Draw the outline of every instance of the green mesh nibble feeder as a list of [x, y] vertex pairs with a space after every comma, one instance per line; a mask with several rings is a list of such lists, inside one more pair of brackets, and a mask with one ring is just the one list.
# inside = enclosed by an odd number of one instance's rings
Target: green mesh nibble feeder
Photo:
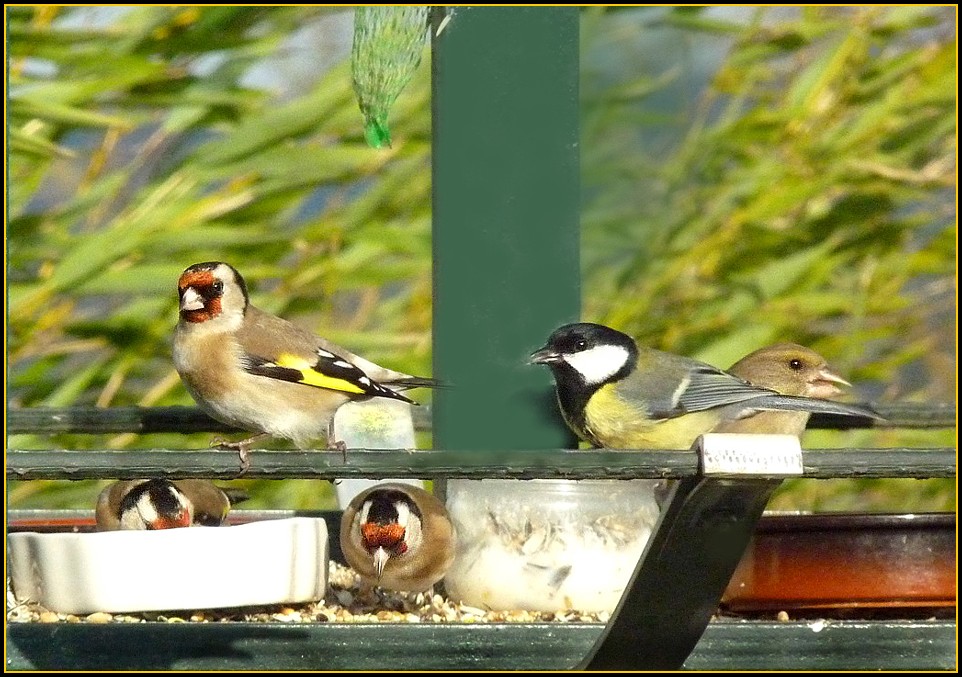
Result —
[[352, 67], [353, 85], [364, 120], [366, 141], [375, 149], [390, 145], [390, 133], [388, 125], [388, 110], [415, 72], [421, 60], [428, 23], [429, 6], [401, 7], [379, 6], [362, 6], [355, 9]]

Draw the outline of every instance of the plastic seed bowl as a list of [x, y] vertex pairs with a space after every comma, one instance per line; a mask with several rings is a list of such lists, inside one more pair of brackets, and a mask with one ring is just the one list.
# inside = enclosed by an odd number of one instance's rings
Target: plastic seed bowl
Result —
[[323, 598], [327, 584], [328, 560], [328, 533], [324, 519], [295, 517], [254, 522], [235, 526], [182, 528], [152, 531], [118, 531], [94, 533], [51, 533], [21, 532], [8, 534], [8, 559], [14, 594], [19, 602], [32, 601], [58, 613], [85, 614], [100, 611], [116, 613], [181, 609], [205, 609], [314, 601]]
[[654, 495], [655, 480], [458, 480], [447, 483], [447, 506], [458, 535], [457, 556], [445, 578], [445, 588], [453, 599], [478, 608], [501, 610], [610, 612], [616, 607], [644, 549], [659, 512]]

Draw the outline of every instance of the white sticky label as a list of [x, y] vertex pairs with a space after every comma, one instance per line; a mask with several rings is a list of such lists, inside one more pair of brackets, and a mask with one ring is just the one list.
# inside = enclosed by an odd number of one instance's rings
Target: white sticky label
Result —
[[704, 475], [747, 476], [756, 475], [773, 476], [794, 476], [803, 474], [802, 452], [799, 439], [792, 435], [717, 433], [711, 433], [700, 436], [694, 446], [700, 451]]

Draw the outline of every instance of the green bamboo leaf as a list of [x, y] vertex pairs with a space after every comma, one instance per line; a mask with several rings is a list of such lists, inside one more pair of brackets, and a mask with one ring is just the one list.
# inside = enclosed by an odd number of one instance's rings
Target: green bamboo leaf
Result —
[[674, 10], [667, 13], [661, 20], [665, 25], [697, 32], [702, 32], [719, 35], [740, 35], [744, 30], [744, 26], [740, 23], [707, 17], [702, 14], [685, 11], [690, 8], [674, 8]]
[[865, 35], [857, 31], [852, 31], [834, 40], [832, 46], [818, 53], [814, 59], [795, 80], [795, 82], [786, 93], [787, 101], [797, 116], [808, 116], [824, 100], [819, 97], [832, 95], [827, 90], [830, 84], [843, 76], [847, 64], [857, 53], [865, 51], [868, 47]]
[[853, 308], [853, 295], [841, 291], [827, 290], [828, 291], [800, 292], [794, 292], [789, 296], [777, 299], [773, 299], [768, 303], [768, 307], [774, 316], [787, 318], [814, 317], [829, 317], [847, 313]]
[[19, 129], [10, 128], [8, 132], [10, 143], [10, 148], [13, 152], [33, 155], [45, 158], [57, 157], [68, 158], [75, 157], [75, 153], [69, 149], [40, 137], [26, 133]]
[[753, 351], [776, 342], [778, 337], [776, 329], [764, 322], [757, 322], [730, 333], [726, 336], [710, 343], [693, 356], [698, 359], [723, 369], [726, 369], [744, 356]]
[[43, 400], [40, 406], [55, 407], [61, 407], [75, 403], [85, 393], [94, 382], [104, 378], [106, 373], [106, 366], [111, 358], [105, 354], [91, 360], [87, 366], [69, 375], [47, 396]]
[[886, 35], [891, 35], [911, 29], [927, 27], [935, 25], [938, 19], [934, 12], [939, 10], [933, 7], [907, 5], [900, 7], [887, 7], [873, 25], [873, 30]]
[[117, 116], [101, 114], [96, 112], [53, 103], [48, 101], [38, 101], [24, 95], [11, 100], [11, 114], [25, 118], [40, 118], [51, 122], [72, 126], [117, 127], [123, 129], [129, 129], [133, 127], [133, 123], [129, 120]]
[[336, 83], [328, 90], [318, 90], [287, 105], [247, 118], [230, 133], [221, 139], [204, 145], [195, 155], [198, 162], [209, 167], [214, 167], [242, 159], [254, 153], [276, 145], [285, 140], [299, 137], [318, 128], [325, 117], [350, 97], [349, 89], [343, 85], [338, 89]]
[[114, 29], [62, 28], [21, 23], [11, 23], [8, 27], [8, 38], [11, 49], [11, 55], [20, 56], [36, 55], [37, 51], [46, 45], [75, 47], [79, 45], [90, 44], [97, 46], [103, 46], [106, 40], [114, 40], [118, 35]]
[[265, 228], [264, 223], [256, 223], [247, 226], [228, 222], [209, 222], [203, 228], [193, 227], [181, 229], [174, 238], [169, 232], [159, 232], [148, 235], [142, 240], [142, 249], [154, 252], [180, 256], [192, 254], [198, 259], [198, 252], [209, 251], [214, 252], [235, 247], [247, 250], [254, 246], [290, 242], [291, 234], [281, 227]]
[[825, 259], [836, 246], [835, 242], [828, 241], [791, 255], [783, 257], [760, 266], [737, 278], [757, 289], [764, 299], [770, 299], [785, 292], [792, 287], [801, 279], [807, 275], [817, 263]]
[[116, 294], [127, 296], [133, 294], [172, 294], [181, 269], [174, 263], [151, 263], [135, 265], [118, 269], [107, 269], [99, 272], [96, 276], [73, 287], [72, 292], [79, 295]]
[[139, 58], [125, 57], [107, 53], [92, 60], [100, 70], [104, 61], [108, 61], [114, 66], [113, 70], [101, 73], [85, 64], [80, 64], [68, 72], [82, 73], [83, 79], [70, 79], [67, 74], [60, 77], [26, 83], [17, 89], [13, 99], [23, 95], [34, 101], [72, 107], [98, 105], [109, 99], [114, 105], [125, 106], [133, 111], [138, 96], [145, 87], [157, 87], [163, 84], [170, 87], [182, 88], [187, 85], [174, 77], [159, 64], [147, 62]]
[[381, 163], [365, 147], [358, 144], [340, 144], [335, 146], [321, 147], [282, 143], [277, 147], [266, 150], [237, 162], [221, 163], [215, 166], [208, 165], [201, 170], [201, 176], [206, 178], [233, 177], [251, 175], [263, 178], [262, 190], [278, 190], [293, 186], [314, 185], [353, 178], [369, 173]]

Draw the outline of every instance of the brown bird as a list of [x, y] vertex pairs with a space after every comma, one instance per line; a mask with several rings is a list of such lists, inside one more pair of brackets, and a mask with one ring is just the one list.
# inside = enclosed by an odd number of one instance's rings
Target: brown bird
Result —
[[454, 558], [454, 530], [446, 508], [437, 498], [420, 488], [399, 483], [382, 483], [363, 492], [353, 499], [343, 514], [340, 531], [340, 544], [347, 562], [362, 577], [362, 586], [369, 590], [375, 585], [389, 590], [418, 592], [428, 590], [445, 575]]
[[249, 303], [246, 283], [237, 270], [223, 262], [196, 263], [185, 270], [179, 279], [180, 317], [174, 334], [173, 361], [184, 385], [203, 410], [219, 421], [257, 434], [240, 442], [222, 445], [239, 451], [243, 471], [249, 466], [247, 450], [256, 439], [268, 435], [292, 440], [300, 448], [309, 448], [316, 439], [326, 438], [329, 448], [344, 448], [334, 439], [333, 422], [335, 411], [346, 402], [380, 397], [416, 404], [398, 391], [419, 387], [436, 387], [434, 379], [417, 377], [381, 367], [277, 316], [262, 311]]
[[[793, 343], [781, 343], [757, 350], [747, 355], [733, 365], [728, 371], [755, 386], [772, 390], [784, 395], [823, 399], [835, 397], [844, 393], [839, 386], [852, 386], [849, 382], [830, 369], [824, 357], [809, 348]], [[738, 420], [721, 422], [711, 432], [787, 434], [800, 436], [805, 429], [811, 412], [805, 411], [759, 411]]]
[[214, 484], [206, 480], [190, 479], [170, 481], [163, 479], [117, 481], [106, 487], [100, 494], [96, 508], [97, 529], [101, 531], [134, 529], [149, 530], [196, 526], [219, 526], [224, 522], [231, 505], [228, 495]]
[[[770, 390], [783, 395], [819, 399], [827, 399], [844, 393], [838, 385], [852, 385], [830, 369], [824, 357], [810, 349], [795, 343], [782, 343], [760, 348], [737, 361], [727, 372], [756, 387]], [[709, 431], [713, 433], [785, 434], [801, 437], [812, 412], [804, 411], [759, 410], [745, 413], [741, 418], [723, 420]], [[666, 480], [660, 482], [655, 489], [656, 501], [662, 505], [675, 481]]]

